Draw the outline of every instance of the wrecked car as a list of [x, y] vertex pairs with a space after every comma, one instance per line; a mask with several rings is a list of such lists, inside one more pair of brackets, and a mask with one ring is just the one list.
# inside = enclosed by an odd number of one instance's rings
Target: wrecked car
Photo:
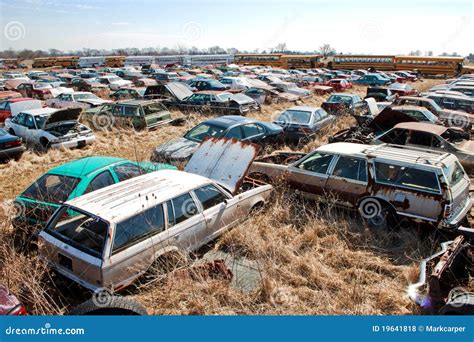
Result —
[[434, 100], [426, 97], [419, 97], [403, 96], [396, 99], [393, 103], [393, 105], [398, 106], [402, 106], [406, 105], [411, 106], [417, 106], [424, 107], [439, 118], [442, 122], [451, 127], [461, 127], [465, 129], [470, 131], [474, 125], [474, 114], [470, 114], [463, 111], [454, 110], [446, 109], [441, 108]]
[[170, 112], [161, 100], [125, 100], [113, 103], [107, 103], [99, 107], [89, 109], [85, 111], [84, 116], [87, 120], [91, 121], [94, 127], [98, 129], [109, 129], [114, 126], [121, 127], [132, 127], [135, 129], [153, 129], [165, 124], [171, 123], [173, 120]]
[[45, 103], [48, 107], [55, 108], [80, 107], [86, 109], [102, 105], [105, 103], [110, 103], [110, 100], [105, 100], [101, 98], [90, 92], [73, 92], [71, 93], [64, 93], [59, 95], [53, 99], [47, 100]]
[[138, 88], [130, 87], [125, 87], [116, 91], [109, 95], [111, 99], [115, 100], [116, 101], [130, 99], [144, 99], [144, 95], [146, 90], [146, 87], [136, 87]]
[[373, 98], [378, 102], [393, 102], [397, 97], [398, 96], [389, 89], [390, 88], [382, 87], [368, 87], [365, 99], [369, 98]]
[[469, 195], [470, 179], [454, 155], [447, 153], [425, 149], [385, 144], [374, 146], [351, 143], [334, 143], [319, 147], [314, 151], [302, 157], [300, 153], [279, 152], [256, 159], [249, 171], [249, 176], [269, 182], [282, 182], [305, 197], [323, 202], [327, 201], [351, 209], [357, 209], [369, 227], [382, 228], [399, 224], [401, 218], [408, 218], [417, 222], [430, 224], [436, 228], [453, 229], [461, 224], [471, 209], [471, 203]]
[[457, 157], [465, 169], [471, 174], [474, 170], [474, 144], [470, 139], [469, 134], [458, 128], [449, 128], [444, 126], [431, 124], [422, 122], [406, 122], [397, 124], [392, 129], [376, 138], [373, 142], [374, 144], [381, 143], [386, 143], [427, 148], [453, 154]]
[[282, 112], [273, 122], [283, 128], [285, 140], [297, 143], [310, 141], [316, 134], [329, 125], [334, 122], [335, 118], [333, 115], [329, 115], [324, 109], [316, 107], [302, 106], [294, 106]]
[[[264, 205], [272, 189], [272, 185], [260, 185], [244, 180], [247, 170], [258, 151], [258, 146], [230, 140], [209, 139], [204, 142], [187, 165], [185, 171], [165, 170], [144, 175], [98, 190], [62, 204], [39, 235], [39, 255], [50, 267], [71, 280], [91, 290], [106, 288], [115, 292], [131, 284], [161, 259], [177, 253], [191, 253], [241, 222], [253, 211]], [[207, 158], [208, 154], [217, 158]]]
[[107, 186], [147, 173], [165, 169], [177, 169], [173, 166], [164, 164], [147, 162], [136, 162], [121, 158], [102, 156], [92, 156], [78, 159], [51, 169], [45, 173], [23, 191], [15, 200], [17, 206], [23, 208], [12, 221], [14, 228], [29, 232], [26, 236], [30, 239], [37, 234], [37, 228], [43, 227], [49, 218], [60, 205], [64, 202]]
[[28, 314], [27, 310], [21, 303], [18, 298], [14, 295], [4, 286], [0, 284], [0, 316], [7, 316], [5, 315], [14, 316], [23, 316]]
[[341, 115], [342, 114], [348, 114], [359, 115], [366, 112], [368, 110], [367, 103], [363, 101], [359, 95], [353, 94], [335, 93], [330, 96], [326, 101], [322, 103], [321, 107], [329, 113]]
[[474, 246], [473, 242], [474, 236], [472, 229], [468, 229], [460, 228], [461, 234], [452, 241], [442, 243], [440, 251], [423, 260], [420, 265], [419, 279], [417, 283], [409, 285], [408, 290], [409, 297], [426, 312], [433, 314], [450, 315], [474, 315], [474, 285], [473, 281], [474, 277], [473, 269], [474, 261]]
[[0, 102], [0, 123], [3, 123], [6, 119], [15, 115], [20, 111], [26, 109], [42, 108], [42, 102], [39, 100], [35, 100], [31, 98], [24, 98], [21, 97], [17, 98], [13, 98], [5, 100]]
[[44, 149], [65, 147], [66, 148], [81, 148], [95, 141], [95, 136], [90, 128], [78, 122], [82, 109], [80, 108], [68, 108], [59, 110], [46, 107], [38, 109], [24, 110], [12, 118], [8, 118], [5, 122], [5, 127], [9, 133], [20, 137], [27, 143], [38, 145]]
[[10, 159], [19, 160], [25, 150], [21, 138], [10, 134], [2, 128], [0, 128], [0, 161], [5, 161]]
[[444, 94], [428, 93], [427, 97], [434, 100], [439, 106], [443, 108], [448, 109], [459, 111], [464, 111], [471, 114], [474, 114], [474, 98], [464, 95], [460, 96]]
[[189, 160], [201, 143], [208, 138], [233, 138], [242, 141], [260, 144], [267, 144], [278, 143], [283, 140], [283, 129], [278, 125], [272, 123], [264, 122], [240, 116], [223, 116], [202, 122], [190, 130], [181, 138], [170, 141], [155, 148], [149, 160], [157, 162], [168, 162], [172, 164], [177, 165]]

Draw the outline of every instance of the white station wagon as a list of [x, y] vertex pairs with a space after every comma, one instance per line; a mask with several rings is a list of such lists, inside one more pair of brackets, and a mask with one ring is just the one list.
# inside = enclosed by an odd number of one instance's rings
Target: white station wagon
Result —
[[46, 107], [34, 109], [24, 110], [20, 112], [12, 118], [5, 119], [5, 127], [9, 133], [21, 137], [25, 142], [41, 146], [44, 148], [58, 148], [62, 147], [71, 148], [76, 147], [80, 148], [92, 143], [95, 141], [95, 136], [90, 128], [77, 121], [83, 108], [68, 108], [60, 110]]
[[61, 274], [89, 289], [107, 288], [117, 290], [129, 285], [148, 270], [159, 257], [175, 251], [193, 252], [248, 217], [251, 211], [265, 203], [272, 189], [272, 185], [257, 185], [244, 180], [248, 167], [256, 155], [257, 146], [229, 140], [206, 140], [193, 156], [186, 167], [187, 172], [172, 170], [163, 170], [144, 175], [98, 190], [64, 203], [55, 213], [39, 236], [40, 255], [50, 266]]

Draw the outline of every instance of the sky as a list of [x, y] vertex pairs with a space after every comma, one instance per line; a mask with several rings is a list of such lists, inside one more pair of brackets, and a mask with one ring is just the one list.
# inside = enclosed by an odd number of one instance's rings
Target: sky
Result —
[[424, 52], [431, 51], [436, 55], [445, 52], [455, 52], [464, 55], [474, 52], [474, 0], [400, 0], [396, 1], [348, 0], [325, 1], [321, 0], [219, 0], [176, 0], [172, 1], [158, 0], [80, 0], [0, 0], [0, 49], [38, 49], [47, 50], [53, 48], [66, 51], [86, 48], [101, 49], [193, 46], [204, 48], [217, 45], [226, 48], [236, 48], [240, 50], [267, 50], [284, 42], [289, 50], [314, 51], [326, 43], [343, 53], [401, 54], [416, 50]]

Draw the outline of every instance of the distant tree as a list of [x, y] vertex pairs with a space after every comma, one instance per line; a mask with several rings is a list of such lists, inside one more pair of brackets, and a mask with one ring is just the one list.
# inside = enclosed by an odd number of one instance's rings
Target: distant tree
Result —
[[422, 54], [423, 53], [419, 50], [415, 50], [417, 51], [410, 51], [409, 55], [412, 56], [421, 56]]
[[433, 56], [433, 51], [428, 51], [424, 54], [427, 56]]
[[281, 42], [283, 43], [279, 43], [270, 51], [273, 53], [280, 52], [284, 52], [288, 49], [287, 48], [286, 42]]
[[328, 44], [323, 44], [323, 45], [319, 47], [319, 53], [325, 58], [329, 56], [332, 56], [336, 54], [336, 50]]

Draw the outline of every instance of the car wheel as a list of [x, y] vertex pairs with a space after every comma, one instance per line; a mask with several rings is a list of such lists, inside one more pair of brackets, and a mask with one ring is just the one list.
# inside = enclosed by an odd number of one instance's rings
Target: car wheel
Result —
[[119, 296], [104, 294], [104, 298], [99, 298], [100, 294], [95, 293], [94, 297], [85, 302], [82, 303], [71, 310], [69, 315], [125, 315], [136, 316], [134, 315], [144, 316], [148, 315], [146, 308], [140, 303], [131, 299]]
[[41, 146], [45, 149], [46, 149], [50, 148], [50, 144], [51, 145], [49, 141], [45, 138], [41, 138], [40, 141]]

